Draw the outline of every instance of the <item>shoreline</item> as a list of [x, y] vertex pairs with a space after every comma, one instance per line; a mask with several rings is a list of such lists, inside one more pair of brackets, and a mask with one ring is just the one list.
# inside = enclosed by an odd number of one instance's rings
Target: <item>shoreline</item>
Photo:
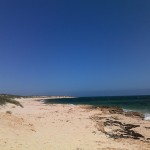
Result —
[[[142, 114], [143, 114], [143, 115], [145, 119], [145, 120], [150, 121], [150, 111], [146, 110], [148, 111], [146, 111], [142, 109], [136, 109], [128, 108], [124, 108], [124, 106], [120, 107], [122, 106], [112, 105], [113, 106], [109, 105], [107, 105], [103, 104], [105, 105], [100, 104], [96, 105], [98, 104], [93, 105], [95, 104], [92, 104], [88, 103], [90, 104], [86, 103], [88, 104], [83, 104], [79, 102], [79, 104], [75, 104], [73, 103], [70, 105], [86, 105], [97, 106], [101, 107], [106, 106], [114, 107], [118, 107], [122, 108], [125, 112], [136, 112]], [[52, 99], [56, 100], [55, 99], [57, 100], [62, 99], [62, 100], [68, 98], [78, 98], [78, 97], [61, 97], [59, 98], [58, 96], [58, 98], [54, 96], [53, 98], [49, 98]], [[61, 101], [57, 102], [59, 103], [55, 102], [57, 103], [53, 102], [54, 103], [45, 102], [45, 104], [70, 104], [70, 102], [68, 103], [64, 102], [66, 103], [61, 103]], [[119, 96], [101, 96], [101, 98], [104, 97], [121, 97]], [[150, 96], [148, 95], [138, 95], [141, 96]], [[132, 96], [120, 96], [123, 97], [130, 97]], [[137, 96], [135, 95], [133, 96], [132, 97], [133, 97]], [[81, 97], [83, 98], [85, 98], [85, 97]], [[80, 96], [79, 99], [80, 98], [81, 98]], [[44, 100], [43, 101], [44, 103]]]
[[1, 135], [0, 140], [1, 149], [4, 150], [12, 149], [13, 150], [23, 150], [27, 149], [32, 150], [38, 150], [42, 149], [47, 150], [51, 149], [58, 150], [80, 150], [78, 149], [87, 150], [96, 150], [100, 149], [105, 150], [146, 150], [150, 149], [150, 122], [144, 120], [136, 114], [125, 115], [120, 108], [97, 107], [84, 105], [52, 104], [45, 104], [41, 102], [41, 98], [19, 98], [18, 101], [25, 107], [23, 108], [19, 107], [12, 104], [8, 104], [0, 109], [0, 131]]

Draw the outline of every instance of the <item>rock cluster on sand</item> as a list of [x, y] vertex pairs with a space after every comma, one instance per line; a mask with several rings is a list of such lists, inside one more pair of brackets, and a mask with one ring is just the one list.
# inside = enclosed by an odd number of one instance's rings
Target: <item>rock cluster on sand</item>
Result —
[[[149, 141], [150, 139], [149, 137], [146, 137], [140, 133], [137, 132], [132, 129], [137, 128], [142, 128], [140, 125], [140, 123], [134, 124], [125, 123], [124, 120], [120, 121], [117, 120], [121, 120], [115, 115], [126, 118], [127, 117], [131, 119], [132, 118], [140, 120], [143, 120], [144, 116], [140, 113], [136, 112], [124, 112], [122, 108], [118, 107], [104, 106], [91, 106], [87, 108], [90, 109], [98, 109], [98, 110], [103, 112], [103, 114], [106, 114], [107, 112], [107, 115], [106, 117], [102, 117], [102, 115], [95, 115], [90, 118], [98, 123], [96, 125], [98, 131], [100, 131], [104, 133], [110, 137], [116, 139], [124, 138], [137, 139], [135, 140]], [[146, 127], [144, 128], [148, 129], [150, 128]], [[109, 117], [108, 115], [109, 113], [110, 115]], [[106, 129], [109, 128], [109, 130]], [[114, 115], [116, 116], [113, 116]]]

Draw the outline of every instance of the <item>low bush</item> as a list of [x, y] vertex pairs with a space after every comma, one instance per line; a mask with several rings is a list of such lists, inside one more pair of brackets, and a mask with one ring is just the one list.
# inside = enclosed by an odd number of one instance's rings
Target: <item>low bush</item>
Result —
[[21, 103], [13, 99], [15, 97], [12, 98], [8, 96], [2, 95], [0, 95], [0, 105], [5, 105], [7, 103], [11, 103], [21, 107], [24, 107], [20, 104]]

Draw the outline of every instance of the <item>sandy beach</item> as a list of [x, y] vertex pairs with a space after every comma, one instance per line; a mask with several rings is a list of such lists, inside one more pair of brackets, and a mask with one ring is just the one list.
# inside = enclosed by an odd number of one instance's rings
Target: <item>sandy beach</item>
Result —
[[40, 98], [22, 98], [16, 99], [25, 107], [23, 108], [19, 107], [12, 104], [8, 104], [0, 108], [0, 149], [3, 150], [150, 150], [150, 121], [146, 121], [142, 119], [142, 117], [136, 114], [132, 115], [126, 115], [118, 110], [114, 110], [106, 108], [93, 108], [86, 106], [78, 105], [51, 104], [47, 105], [42, 102]]

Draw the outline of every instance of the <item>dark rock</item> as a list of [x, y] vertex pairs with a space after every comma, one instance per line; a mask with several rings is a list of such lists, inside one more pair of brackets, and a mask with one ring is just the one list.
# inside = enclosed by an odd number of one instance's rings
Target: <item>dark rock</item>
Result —
[[115, 114], [123, 114], [124, 113], [123, 109], [117, 106], [101, 106], [101, 110], [104, 111], [108, 110], [110, 112], [108, 113]]
[[107, 133], [109, 132], [105, 133], [110, 136], [109, 137], [116, 139], [121, 138], [127, 138], [140, 139], [145, 137], [139, 133], [136, 132], [130, 129], [138, 127], [140, 127], [140, 125], [127, 124], [117, 121], [112, 120], [108, 120], [104, 122], [104, 126], [117, 126], [121, 129], [114, 130], [113, 133]]
[[125, 112], [125, 116], [132, 117], [138, 117], [144, 119], [144, 115], [138, 112], [134, 112], [130, 111], [132, 112]]
[[108, 120], [104, 122], [104, 126], [113, 126], [111, 125], [117, 126], [121, 126], [123, 124], [121, 122], [112, 120]]
[[132, 137], [135, 139], [139, 138], [137, 139], [141, 138], [144, 138], [144, 136], [139, 133], [134, 132], [136, 131], [130, 130], [126, 130], [128, 135], [134, 136]]
[[89, 106], [85, 108], [90, 109], [98, 109], [102, 111], [108, 111], [109, 113], [116, 114], [123, 114], [124, 113], [123, 109], [117, 106]]
[[103, 117], [95, 115], [95, 116], [90, 117], [90, 119], [95, 120], [93, 121], [98, 121], [104, 119], [106, 117]]
[[129, 130], [127, 131], [123, 132], [125, 131], [120, 131], [124, 133], [105, 133], [110, 136], [109, 137], [116, 139], [123, 138], [130, 138], [137, 139], [144, 138], [144, 136], [140, 134], [133, 131], [133, 130]]
[[129, 130], [133, 128], [140, 127], [140, 125], [127, 124], [123, 127], [125, 127], [125, 130]]

